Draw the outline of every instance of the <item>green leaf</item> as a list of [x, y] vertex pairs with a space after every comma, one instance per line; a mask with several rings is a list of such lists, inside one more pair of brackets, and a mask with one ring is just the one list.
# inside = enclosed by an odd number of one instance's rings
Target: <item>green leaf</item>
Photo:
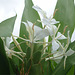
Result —
[[43, 47], [43, 45], [41, 44], [34, 44], [34, 52], [32, 53], [38, 52], [36, 51], [41, 51]]
[[32, 66], [30, 70], [29, 75], [43, 75], [42, 72], [41, 66], [38, 64], [36, 64]]
[[74, 1], [75, 0], [58, 0], [56, 7], [57, 10], [58, 8], [58, 10], [55, 15], [55, 19], [59, 21], [60, 21], [61, 26], [60, 27], [59, 29], [61, 33], [62, 31], [62, 34], [65, 27], [65, 26], [69, 25], [68, 26], [66, 30], [65, 35], [67, 35], [67, 31], [70, 30], [70, 36], [71, 36], [75, 26], [75, 22], [74, 24], [75, 20], [74, 17], [75, 13], [74, 10], [75, 12], [74, 8], [75, 10]]
[[33, 22], [31, 23], [35, 23], [36, 21], [36, 25], [39, 25], [37, 26], [42, 27], [42, 24], [38, 22], [37, 23], [37, 19], [41, 19], [40, 18], [38, 14], [32, 7], [33, 5], [32, 0], [25, 0], [25, 6], [22, 18], [22, 21], [26, 22], [27, 20]]
[[74, 66], [72, 66], [72, 67], [68, 73], [66, 74], [69, 75], [74, 75]]
[[[26, 22], [27, 20], [32, 22], [33, 23], [34, 23], [39, 26], [40, 27], [42, 27], [42, 24], [36, 21], [38, 20], [36, 19], [40, 19], [39, 15], [38, 14], [32, 7], [33, 5], [32, 0], [25, 0], [25, 8], [24, 9], [22, 18], [22, 22]], [[28, 34], [26, 30], [25, 25], [21, 23], [20, 34], [20, 35], [22, 38], [24, 34], [27, 38], [28, 36], [27, 37]], [[36, 23], [35, 23], [35, 22], [36, 22]]]
[[7, 58], [6, 55], [4, 47], [3, 42], [0, 37], [0, 75], [2, 75], [6, 74], [10, 75], [9, 63]]
[[51, 75], [53, 71], [52, 72], [51, 61], [48, 61], [42, 60], [40, 64], [40, 66], [41, 66], [43, 71], [43, 75]]
[[38, 51], [34, 53], [33, 56], [33, 60], [34, 64], [38, 64], [41, 58], [41, 51]]
[[18, 69], [18, 66], [14, 63], [12, 59], [9, 59], [10, 65], [10, 71], [11, 75], [13, 74], [14, 75], [20, 75], [20, 73]]
[[7, 19], [4, 21], [0, 23], [0, 37], [7, 37], [11, 36], [12, 30], [13, 32], [14, 25], [16, 18], [16, 16], [13, 17], [8, 19]]
[[[75, 53], [71, 55], [72, 56], [67, 57], [66, 64], [66, 68], [64, 70], [64, 57], [59, 64], [57, 66], [54, 71], [52, 75], [61, 75], [59, 74], [64, 75], [66, 75], [70, 70], [73, 65], [75, 65]], [[72, 48], [70, 49], [75, 50], [75, 41], [71, 43], [68, 48], [68, 49]]]
[[31, 49], [32, 48], [28, 47], [26, 55], [27, 60], [29, 60], [31, 53]]

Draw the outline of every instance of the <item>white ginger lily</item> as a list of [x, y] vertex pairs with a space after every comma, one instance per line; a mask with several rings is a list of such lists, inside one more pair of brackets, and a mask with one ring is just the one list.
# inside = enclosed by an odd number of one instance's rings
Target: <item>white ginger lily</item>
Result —
[[49, 35], [49, 33], [47, 29], [43, 29], [39, 27], [28, 21], [27, 20], [27, 24], [26, 22], [21, 22], [24, 23], [29, 34], [29, 36], [30, 42], [34, 42], [38, 40], [40, 40]]
[[[52, 37], [52, 50], [55, 51], [60, 47], [60, 42], [58, 40], [68, 39], [64, 36], [64, 35], [59, 32], [58, 31], [58, 30], [60, 26], [60, 23], [58, 27], [58, 28], [54, 25], [50, 26], [53, 28], [47, 27], [47, 28], [49, 32], [51, 37]], [[56, 35], [57, 33], [57, 37]]]
[[[10, 46], [11, 37], [6, 37], [6, 39], [4, 37], [1, 37], [4, 43], [4, 48], [5, 48], [6, 54], [9, 58], [12, 58], [12, 56], [14, 56], [16, 57], [19, 59], [23, 62], [22, 58], [21, 57], [24, 57], [26, 54], [21, 50], [21, 48], [19, 44], [16, 39], [14, 39], [14, 37], [12, 36], [15, 41], [15, 43], [18, 48], [20, 50], [20, 52], [17, 52], [12, 49], [9, 48]], [[20, 55], [18, 56], [18, 55]], [[20, 57], [19, 57], [20, 56]]]
[[[56, 51], [59, 48], [59, 44], [55, 41], [59, 39], [60, 40], [60, 39], [66, 39], [66, 37], [59, 32], [57, 33], [58, 28], [54, 24], [56, 24], [59, 23], [59, 21], [57, 21], [53, 18], [53, 16], [52, 17], [50, 17], [49, 18], [47, 17], [46, 12], [41, 9], [40, 7], [37, 6], [33, 6], [33, 7], [37, 12], [41, 13], [42, 16], [43, 16], [43, 18], [41, 22], [46, 26], [46, 28], [49, 31], [49, 33], [53, 40], [52, 40], [52, 49], [53, 49], [53, 51]], [[57, 37], [55, 37], [56, 33], [57, 33]], [[59, 36], [61, 36], [59, 37]], [[58, 37], [58, 38], [57, 37]], [[57, 38], [57, 39], [56, 38]]]
[[64, 36], [64, 35], [59, 32], [58, 32], [56, 37], [53, 37], [52, 43], [52, 47], [53, 51], [56, 51], [60, 46], [60, 42], [58, 40], [68, 39]]
[[49, 60], [53, 60], [57, 63], [59, 63], [63, 57], [64, 55], [65, 57], [64, 62], [64, 66], [65, 68], [65, 64], [67, 56], [70, 56], [75, 53], [75, 51], [74, 51], [70, 48], [67, 52], [65, 51], [64, 53], [63, 49], [59, 49], [53, 56], [54, 57], [50, 57], [45, 59], [46, 61]]
[[43, 18], [41, 22], [45, 25], [49, 25], [47, 26], [53, 25], [59, 23], [59, 21], [57, 21], [52, 17], [54, 16], [52, 16], [48, 18], [46, 12], [41, 9], [41, 8], [37, 6], [36, 6], [31, 7], [37, 11], [37, 12], [41, 14]]
[[64, 61], [64, 69], [65, 67], [65, 63], [68, 55], [69, 56], [70, 56], [75, 53], [75, 51], [70, 48], [67, 52], [67, 48], [68, 48], [70, 41], [69, 33], [68, 31], [67, 43], [65, 47], [62, 46], [60, 42], [60, 46], [58, 50], [58, 51], [55, 52], [55, 54], [53, 54], [53, 57], [50, 57], [45, 59], [46, 61], [52, 59], [50, 60], [55, 60], [57, 64], [58, 63], [60, 62], [60, 61], [63, 57], [64, 56], [65, 56]]

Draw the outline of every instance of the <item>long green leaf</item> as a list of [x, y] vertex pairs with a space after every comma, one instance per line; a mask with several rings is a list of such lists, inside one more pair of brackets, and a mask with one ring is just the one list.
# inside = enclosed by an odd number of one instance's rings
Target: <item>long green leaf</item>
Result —
[[0, 37], [0, 75], [5, 75], [6, 74], [10, 75], [9, 63], [7, 58], [6, 55], [4, 47], [3, 42]]
[[[33, 23], [34, 23], [40, 27], [42, 27], [42, 24], [38, 22], [37, 23], [37, 19], [41, 19], [40, 18], [38, 14], [32, 7], [33, 5], [32, 0], [25, 0], [25, 6], [22, 18], [22, 22], [26, 22], [27, 20], [32, 22]], [[25, 28], [25, 25], [23, 24], [21, 24], [20, 32], [20, 36], [23, 37], [24, 33], [27, 37], [28, 34]]]
[[36, 64], [32, 66], [30, 70], [29, 75], [43, 75], [42, 72], [41, 66], [38, 64]]
[[8, 19], [0, 23], [0, 37], [7, 37], [11, 36], [12, 30], [13, 32], [14, 25], [16, 18], [16, 16], [13, 17]]
[[70, 30], [70, 37], [72, 35], [75, 25], [74, 21], [75, 23], [75, 18], [74, 20], [75, 16], [74, 18], [75, 14], [74, 9], [75, 9], [74, 4], [74, 0], [58, 0], [56, 7], [57, 10], [58, 8], [58, 10], [55, 15], [55, 19], [59, 21], [60, 21], [60, 23], [61, 25], [59, 30], [61, 30], [59, 31], [63, 33], [63, 31], [66, 25], [67, 26], [68, 25], [67, 29], [66, 30], [65, 35], [67, 35], [67, 31]]

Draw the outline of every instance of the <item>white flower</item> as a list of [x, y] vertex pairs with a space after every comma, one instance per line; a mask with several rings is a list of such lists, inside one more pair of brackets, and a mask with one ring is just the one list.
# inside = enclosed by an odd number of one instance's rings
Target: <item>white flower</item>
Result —
[[64, 35], [59, 32], [58, 32], [56, 37], [53, 38], [52, 43], [52, 47], [53, 51], [56, 51], [60, 46], [60, 42], [58, 40], [68, 39], [64, 36]]
[[[53, 17], [54, 16], [52, 16], [48, 18], [45, 11], [43, 11], [40, 7], [36, 6], [33, 6], [34, 9], [38, 12], [42, 14], [43, 18], [41, 22], [45, 25], [47, 30], [48, 30], [50, 35], [52, 38], [52, 47], [53, 51], [56, 51], [59, 47], [59, 45], [56, 40], [60, 39], [58, 40], [62, 39], [65, 39], [66, 37], [59, 32], [58, 33], [57, 33], [57, 31], [58, 29], [54, 24], [60, 23], [58, 22], [60, 21], [56, 21]], [[57, 34], [57, 35], [55, 38], [56, 32]]]
[[49, 60], [53, 60], [57, 63], [59, 63], [63, 57], [64, 56], [65, 56], [64, 61], [64, 66], [65, 68], [65, 63], [68, 55], [69, 56], [70, 56], [75, 53], [75, 51], [74, 51], [70, 48], [67, 52], [66, 49], [64, 53], [64, 50], [61, 48], [59, 48], [58, 52], [57, 50], [55, 54], [53, 54], [53, 57], [50, 57], [45, 59], [46, 61]]
[[[60, 42], [57, 40], [60, 40], [67, 39], [64, 35], [59, 32], [58, 31], [58, 30], [60, 26], [59, 24], [58, 28], [54, 25], [50, 26], [52, 27], [46, 27], [48, 30], [52, 39], [52, 50], [55, 51], [60, 47]], [[56, 36], [56, 34], [57, 34], [57, 35]]]
[[48, 18], [45, 11], [43, 11], [40, 7], [36, 6], [31, 7], [36, 10], [36, 11], [42, 15], [43, 19], [42, 18], [42, 23], [45, 25], [49, 25], [47, 26], [53, 25], [59, 23], [59, 21], [57, 21], [52, 17], [54, 16], [51, 16]]
[[50, 36], [52, 37], [56, 34], [57, 30], [57, 27], [54, 25], [50, 25], [52, 26], [46, 26], [46, 28], [49, 32]]
[[[3, 39], [4, 46], [6, 53], [6, 54], [9, 58], [13, 58], [11, 57], [14, 56], [21, 60], [23, 63], [23, 59], [20, 57], [24, 57], [26, 54], [22, 51], [20, 49], [20, 53], [18, 50], [18, 52], [13, 50], [12, 47], [10, 50], [9, 46], [10, 48], [10, 44], [11, 38], [10, 37], [6, 37], [5, 39], [5, 37], [1, 37], [2, 41]], [[19, 45], [20, 44], [17, 44], [18, 48], [20, 48]], [[14, 38], [14, 37], [13, 36], [13, 38]], [[15, 40], [16, 40], [16, 39], [15, 38]], [[18, 43], [18, 42], [17, 41], [17, 43]]]
[[53, 25], [59, 23], [59, 21], [57, 21], [53, 18], [44, 18], [43, 17], [42, 22], [44, 25], [49, 25], [47, 26]]
[[[40, 40], [49, 35], [49, 33], [47, 29], [43, 29], [39, 27], [28, 21], [27, 20], [27, 24], [26, 22], [21, 22], [24, 23], [29, 34], [29, 38], [31, 42], [34, 41], [32, 42], [39, 40]], [[33, 27], [33, 25], [34, 25], [34, 26]]]
[[42, 15], [42, 16], [46, 18], [47, 16], [46, 17], [46, 12], [42, 10], [39, 6], [33, 6], [32, 8], [34, 9]]
[[[57, 34], [57, 37], [55, 37], [56, 33], [57, 33], [57, 29], [58, 29], [54, 24], [60, 23], [58, 22], [60, 21], [56, 21], [53, 17], [54, 16], [52, 16], [48, 18], [45, 11], [43, 11], [40, 7], [36, 6], [33, 6], [34, 9], [38, 12], [42, 14], [43, 18], [41, 22], [45, 25], [47, 30], [49, 31], [49, 35], [51, 36], [53, 40], [52, 41], [52, 47], [53, 51], [56, 51], [59, 47], [59, 45], [56, 40], [58, 39], [63, 39], [67, 38], [65, 36], [60, 33]], [[57, 38], [57, 39], [56, 39], [56, 38]]]
[[57, 63], [59, 63], [63, 57], [64, 56], [65, 56], [64, 61], [64, 67], [65, 69], [65, 65], [67, 57], [68, 56], [70, 56], [75, 53], [75, 51], [70, 48], [67, 52], [67, 48], [68, 48], [70, 41], [69, 33], [68, 31], [67, 43], [65, 47], [63, 47], [63, 45], [60, 46], [58, 50], [58, 52], [57, 50], [54, 54], [53, 52], [53, 56], [45, 59], [46, 61], [51, 59], [52, 60], [53, 60]]
[[[60, 42], [58, 40], [68, 39], [64, 35], [59, 32], [57, 33], [57, 36], [56, 36], [54, 41], [56, 41], [56, 44], [54, 46], [56, 45], [59, 44], [58, 48], [56, 49], [55, 50], [57, 50], [59, 47], [60, 46]], [[54, 50], [54, 49], [53, 49]]]

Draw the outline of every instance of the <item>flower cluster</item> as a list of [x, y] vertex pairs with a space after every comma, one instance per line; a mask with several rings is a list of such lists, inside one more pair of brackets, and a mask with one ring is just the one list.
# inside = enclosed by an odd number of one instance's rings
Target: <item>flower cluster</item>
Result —
[[[69, 56], [73, 54], [75, 52], [71, 49], [70, 48], [67, 52], [67, 49], [69, 45], [70, 41], [69, 32], [68, 33], [68, 37], [66, 37], [58, 31], [58, 30], [60, 26], [60, 24], [58, 26], [58, 28], [55, 24], [59, 23], [59, 22], [60, 21], [56, 21], [53, 17], [53, 16], [48, 18], [46, 15], [45, 11], [44, 11], [40, 8], [37, 6], [33, 6], [34, 9], [38, 12], [42, 14], [43, 18], [41, 22], [45, 25], [47, 30], [49, 31], [49, 35], [51, 36], [52, 40], [52, 50], [53, 56], [50, 57], [45, 59], [47, 62], [47, 60], [51, 60], [51, 59], [56, 61], [58, 64], [64, 55], [65, 56], [64, 63], [64, 67], [65, 69], [65, 64], [67, 56]], [[63, 46], [59, 40], [65, 40], [63, 39], [67, 39], [67, 43], [65, 47]], [[53, 53], [54, 52], [56, 53]]]
[[21, 60], [23, 63], [23, 59], [21, 58], [25, 57], [26, 54], [23, 52], [19, 44], [15, 38], [13, 36], [12, 34], [13, 43], [14, 42], [16, 46], [20, 51], [14, 51], [14, 47], [12, 48], [10, 48], [10, 45], [11, 37], [5, 37], [7, 38], [1, 37], [4, 43], [4, 46], [6, 53], [7, 56], [12, 59], [12, 56], [14, 56]]
[[[47, 43], [47, 44], [51, 42], [52, 43], [51, 54], [53, 54], [53, 55], [47, 58], [48, 57], [45, 58], [46, 62], [48, 60], [55, 60], [58, 64], [64, 55], [65, 56], [64, 63], [65, 64], [67, 56], [69, 56], [73, 54], [75, 52], [71, 49], [70, 48], [67, 52], [67, 49], [69, 45], [70, 41], [69, 32], [68, 30], [68, 36], [67, 37], [63, 35], [65, 34], [60, 32], [59, 31], [60, 25], [58, 20], [57, 22], [54, 18], [53, 19], [54, 15], [49, 17], [48, 18], [46, 12], [41, 9], [41, 8], [37, 6], [36, 6], [31, 7], [37, 11], [37, 12], [41, 14], [43, 18], [42, 19], [42, 20], [38, 22], [41, 22], [44, 26], [44, 28], [41, 28], [38, 26], [29, 21], [25, 22], [21, 22], [24, 24], [25, 24], [27, 32], [28, 30], [29, 35], [29, 39], [25, 39], [20, 37], [17, 37], [23, 40], [28, 41], [32, 44], [37, 43], [43, 43], [41, 44], [46, 43]], [[20, 46], [16, 40], [15, 41], [13, 34], [12, 36], [13, 40], [15, 44], [20, 51], [21, 52], [16, 52], [12, 50], [10, 50], [6, 47], [5, 47], [7, 55], [10, 57], [11, 57], [11, 55], [17, 56], [20, 60], [22, 58], [20, 58], [15, 54], [17, 54], [23, 57], [22, 55], [25, 55], [25, 52], [24, 54]], [[52, 40], [47, 42], [37, 42], [40, 41], [42, 39], [43, 39], [48, 36], [49, 36], [50, 36]], [[67, 44], [64, 46], [60, 41], [60, 40], [64, 40], [65, 38], [67, 40]], [[55, 25], [58, 24], [58, 26]]]

